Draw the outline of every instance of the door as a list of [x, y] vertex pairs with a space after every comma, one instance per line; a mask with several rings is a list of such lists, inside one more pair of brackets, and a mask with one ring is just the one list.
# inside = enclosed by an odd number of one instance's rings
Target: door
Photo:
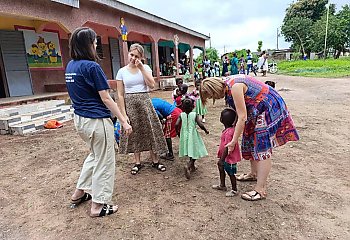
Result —
[[4, 31], [0, 30], [0, 55], [2, 58], [2, 66], [4, 74], [2, 74], [2, 81], [4, 84], [4, 88], [8, 97], [33, 95], [31, 76], [29, 70], [27, 59], [25, 46], [23, 34], [21, 31]]
[[119, 69], [121, 68], [121, 64], [120, 51], [119, 43], [118, 39], [113, 38], [109, 38], [110, 52], [111, 54], [112, 70], [113, 77], [111, 78], [115, 79], [116, 76]]

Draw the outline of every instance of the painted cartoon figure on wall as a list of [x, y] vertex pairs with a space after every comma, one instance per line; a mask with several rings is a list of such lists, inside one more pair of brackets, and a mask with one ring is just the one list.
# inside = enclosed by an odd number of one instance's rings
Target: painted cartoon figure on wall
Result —
[[41, 56], [38, 57], [43, 57], [43, 62], [45, 63], [49, 63], [49, 58], [48, 51], [47, 53], [48, 48], [43, 37], [39, 36], [37, 43], [38, 46], [41, 52]]
[[39, 49], [37, 45], [36, 44], [32, 44], [31, 49], [31, 55], [35, 63], [38, 63], [39, 59]]
[[124, 18], [122, 16], [120, 19], [120, 30], [122, 35], [122, 39], [123, 41], [127, 41], [127, 35], [128, 33], [127, 28], [125, 24]]
[[48, 50], [48, 52], [50, 63], [57, 63], [57, 54], [58, 56], [55, 45], [53, 42], [49, 41], [47, 44]]
[[32, 69], [39, 69], [43, 68], [49, 70], [54, 70], [58, 69], [63, 70], [64, 66], [62, 60], [59, 32], [51, 30], [43, 30], [42, 32], [38, 33], [33, 29], [18, 26], [16, 30], [22, 31], [24, 36], [26, 52], [28, 62], [28, 66]]

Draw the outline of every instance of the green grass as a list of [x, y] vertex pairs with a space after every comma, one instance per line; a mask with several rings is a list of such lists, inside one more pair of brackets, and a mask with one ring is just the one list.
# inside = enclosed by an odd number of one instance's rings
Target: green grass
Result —
[[278, 62], [278, 74], [297, 76], [314, 77], [322, 77], [326, 78], [337, 77], [350, 77], [350, 57], [344, 57], [337, 59], [315, 60], [309, 60], [303, 61], [305, 60], [291, 61], [284, 61]]
[[37, 63], [33, 64], [29, 64], [29, 67], [34, 68], [58, 68], [63, 67], [62, 64], [63, 63]]

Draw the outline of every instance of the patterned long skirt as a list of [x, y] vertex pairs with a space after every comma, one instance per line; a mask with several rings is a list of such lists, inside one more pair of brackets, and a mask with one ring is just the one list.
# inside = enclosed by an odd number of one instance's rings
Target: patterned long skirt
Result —
[[263, 160], [268, 158], [271, 156], [273, 148], [283, 145], [290, 141], [299, 141], [299, 136], [291, 116], [283, 99], [274, 89], [270, 88], [269, 94], [266, 95], [266, 97], [257, 108], [249, 107], [247, 108], [248, 116], [242, 138], [242, 143], [241, 147], [242, 157], [247, 160]]
[[120, 141], [119, 153], [124, 154], [153, 150], [154, 153], [158, 154], [162, 154], [167, 153], [167, 147], [165, 139], [163, 133], [161, 124], [153, 106], [150, 98], [148, 93], [134, 93], [132, 94], [126, 94], [125, 99], [125, 104], [126, 112], [133, 130], [133, 131], [127, 138], [122, 132], [121, 136]]

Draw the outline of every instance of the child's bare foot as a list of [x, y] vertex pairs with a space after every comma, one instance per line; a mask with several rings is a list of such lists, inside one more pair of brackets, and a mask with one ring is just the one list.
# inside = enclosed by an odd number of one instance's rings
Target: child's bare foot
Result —
[[226, 186], [216, 185], [212, 185], [212, 188], [216, 190], [225, 191], [227, 191], [227, 187]]
[[194, 166], [190, 166], [192, 167], [189, 167], [191, 173], [195, 172], [197, 169], [198, 168]]

